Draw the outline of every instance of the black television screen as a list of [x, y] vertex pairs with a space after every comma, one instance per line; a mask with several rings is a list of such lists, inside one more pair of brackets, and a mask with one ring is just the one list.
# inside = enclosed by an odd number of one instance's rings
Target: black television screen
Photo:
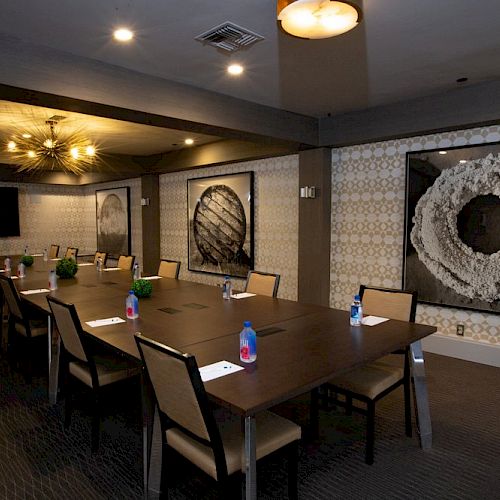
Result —
[[0, 190], [0, 214], [3, 214], [0, 218], [0, 237], [15, 236], [20, 236], [19, 214], [18, 195], [18, 188], [12, 187], [2, 187]]

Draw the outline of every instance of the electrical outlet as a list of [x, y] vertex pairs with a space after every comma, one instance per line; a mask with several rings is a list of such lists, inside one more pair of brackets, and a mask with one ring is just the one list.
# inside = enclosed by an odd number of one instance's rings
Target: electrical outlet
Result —
[[456, 330], [456, 334], [459, 336], [464, 336], [464, 325], [462, 324], [457, 324]]

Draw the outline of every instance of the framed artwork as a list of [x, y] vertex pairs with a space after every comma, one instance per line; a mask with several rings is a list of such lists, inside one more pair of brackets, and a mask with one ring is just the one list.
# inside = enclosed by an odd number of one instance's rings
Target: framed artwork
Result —
[[131, 240], [130, 235], [131, 231], [130, 214], [130, 191], [129, 187], [96, 190], [96, 209], [97, 231], [97, 250], [101, 252], [107, 252], [110, 257], [117, 258], [121, 255], [130, 255], [131, 251]]
[[249, 270], [253, 269], [254, 258], [253, 221], [253, 172], [242, 173], [193, 179], [187, 180], [188, 206], [188, 270], [232, 276], [245, 278]]
[[496, 313], [500, 312], [500, 143], [418, 152], [407, 153], [405, 247], [403, 277], [403, 287], [417, 291], [420, 302]]

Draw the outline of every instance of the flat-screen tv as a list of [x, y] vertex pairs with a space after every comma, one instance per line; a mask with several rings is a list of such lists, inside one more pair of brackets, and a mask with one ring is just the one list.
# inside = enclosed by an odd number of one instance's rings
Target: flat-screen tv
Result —
[[20, 236], [19, 214], [18, 195], [18, 188], [12, 187], [0, 187], [0, 237], [16, 236]]

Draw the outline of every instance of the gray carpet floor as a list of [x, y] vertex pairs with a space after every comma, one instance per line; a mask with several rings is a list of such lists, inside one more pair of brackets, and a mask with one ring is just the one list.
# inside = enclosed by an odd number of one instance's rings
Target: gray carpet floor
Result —
[[[426, 364], [433, 430], [433, 449], [425, 452], [420, 449], [417, 437], [407, 438], [404, 434], [402, 391], [396, 391], [377, 405], [375, 464], [371, 466], [364, 465], [364, 419], [360, 416], [346, 417], [340, 412], [320, 412], [320, 436], [313, 440], [307, 438], [307, 430], [301, 446], [299, 470], [299, 498], [312, 500], [349, 499], [500, 499], [500, 369], [430, 354], [426, 358]], [[46, 382], [42, 367], [30, 386], [3, 358], [0, 362], [0, 499], [137, 499], [142, 497], [141, 426], [139, 404], [139, 388], [132, 383], [105, 400], [100, 453], [93, 456], [90, 452], [90, 422], [86, 404], [77, 405], [70, 430], [65, 431], [62, 425], [63, 403], [49, 406], [46, 395]], [[180, 458], [173, 463], [171, 499], [217, 498], [212, 481]], [[286, 467], [281, 455], [262, 460], [258, 466], [258, 499], [286, 499]], [[309, 397], [305, 396], [279, 406], [276, 411], [306, 426]]]

